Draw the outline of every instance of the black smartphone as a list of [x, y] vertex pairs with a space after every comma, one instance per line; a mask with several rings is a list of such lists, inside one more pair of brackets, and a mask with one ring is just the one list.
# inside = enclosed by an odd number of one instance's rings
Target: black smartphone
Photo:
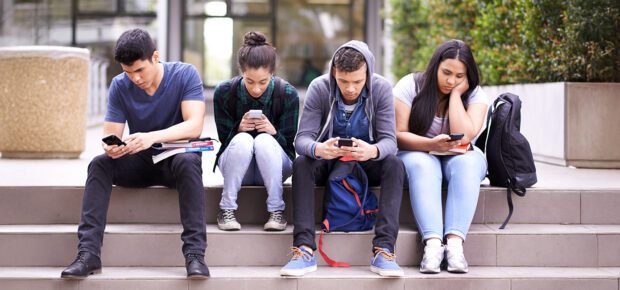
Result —
[[108, 145], [118, 145], [118, 146], [122, 145], [126, 145], [126, 143], [124, 142], [119, 138], [115, 135], [112, 134], [103, 138], [102, 139], [103, 142]]
[[450, 140], [447, 141], [452, 141], [461, 140], [464, 136], [464, 134], [463, 133], [460, 133], [456, 134], [449, 134]]
[[353, 146], [353, 141], [351, 139], [347, 138], [340, 138], [338, 141], [338, 147], [344, 147], [342, 146], [351, 147]]

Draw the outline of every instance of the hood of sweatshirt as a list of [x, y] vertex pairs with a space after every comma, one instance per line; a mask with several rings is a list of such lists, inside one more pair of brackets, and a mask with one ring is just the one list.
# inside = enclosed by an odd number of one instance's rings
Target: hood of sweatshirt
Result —
[[330, 62], [330, 69], [329, 73], [330, 77], [329, 83], [330, 87], [330, 96], [333, 98], [337, 97], [335, 93], [338, 88], [337, 87], [336, 79], [333, 75], [332, 71], [334, 67], [334, 59], [337, 52], [344, 48], [351, 48], [356, 50], [361, 53], [364, 57], [366, 62], [367, 67], [367, 71], [366, 75], [367, 77], [365, 86], [368, 92], [367, 96], [372, 96], [372, 77], [374, 73], [375, 58], [366, 43], [356, 40], [352, 40], [340, 46], [334, 53]]

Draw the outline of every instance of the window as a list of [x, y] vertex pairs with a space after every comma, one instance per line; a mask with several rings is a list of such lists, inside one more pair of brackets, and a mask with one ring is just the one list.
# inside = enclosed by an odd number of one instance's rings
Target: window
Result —
[[347, 41], [353, 39], [364, 40], [364, 0], [289, 0], [285, 1], [263, 0], [186, 0], [185, 5], [183, 53], [183, 60], [196, 66], [201, 72], [205, 85], [211, 87], [238, 74], [236, 63], [236, 53], [242, 43], [244, 33], [255, 30], [265, 34], [269, 42], [277, 48], [278, 56], [278, 66], [275, 73], [297, 86], [307, 86], [313, 78], [323, 73], [335, 49]]

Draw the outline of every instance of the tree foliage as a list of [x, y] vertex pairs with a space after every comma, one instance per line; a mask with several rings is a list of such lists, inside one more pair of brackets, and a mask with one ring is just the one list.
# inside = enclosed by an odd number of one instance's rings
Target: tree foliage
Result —
[[424, 70], [433, 51], [441, 43], [449, 39], [458, 38], [469, 44], [473, 51], [481, 72], [482, 81], [486, 84], [562, 81], [620, 82], [620, 5], [620, 1], [616, 0], [401, 0], [390, 0], [393, 8], [391, 16], [394, 22], [393, 37], [395, 45], [393, 72], [398, 78], [412, 71]]

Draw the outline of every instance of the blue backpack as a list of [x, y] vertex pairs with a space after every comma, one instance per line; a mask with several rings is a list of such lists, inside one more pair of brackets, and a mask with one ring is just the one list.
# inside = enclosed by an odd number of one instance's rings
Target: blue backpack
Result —
[[324, 208], [324, 219], [322, 225], [323, 230], [319, 239], [319, 251], [326, 263], [333, 267], [348, 267], [349, 263], [337, 262], [329, 258], [323, 250], [323, 233], [334, 231], [348, 232], [365, 231], [371, 230], [374, 226], [378, 209], [378, 203], [375, 194], [368, 190], [368, 181], [367, 176], [360, 164], [354, 161], [347, 162], [337, 161], [330, 172], [326, 186]]

